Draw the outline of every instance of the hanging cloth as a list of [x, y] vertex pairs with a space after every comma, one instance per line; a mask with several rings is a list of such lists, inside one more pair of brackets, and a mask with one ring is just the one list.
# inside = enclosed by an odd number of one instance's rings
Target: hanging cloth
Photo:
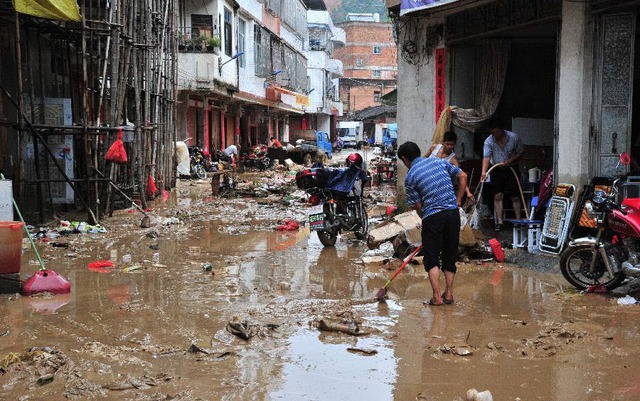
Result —
[[52, 19], [66, 21], [73, 21], [80, 22], [81, 18], [76, 0], [13, 0], [13, 4], [16, 11], [20, 13], [48, 19]]
[[469, 131], [474, 132], [493, 116], [498, 106], [503, 92], [510, 50], [510, 46], [509, 42], [501, 40], [494, 40], [486, 43], [482, 50], [479, 74], [475, 82], [475, 86], [476, 98], [480, 99], [475, 109], [465, 109], [456, 107], [452, 107], [452, 121], [454, 125]]

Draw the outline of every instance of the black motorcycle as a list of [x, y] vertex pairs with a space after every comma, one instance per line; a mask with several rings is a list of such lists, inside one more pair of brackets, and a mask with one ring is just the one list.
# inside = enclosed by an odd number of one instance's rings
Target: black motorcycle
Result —
[[200, 179], [205, 179], [207, 176], [207, 160], [202, 150], [197, 146], [191, 146], [188, 148], [190, 159], [190, 169], [192, 177], [196, 177]]
[[368, 216], [362, 200], [363, 189], [368, 179], [366, 172], [355, 165], [345, 168], [333, 169], [321, 167], [306, 168], [296, 175], [296, 183], [298, 188], [306, 190], [308, 197], [308, 212], [310, 229], [316, 232], [321, 243], [325, 246], [335, 246], [338, 234], [343, 231], [352, 231], [358, 239], [363, 240], [367, 239], [368, 233]]

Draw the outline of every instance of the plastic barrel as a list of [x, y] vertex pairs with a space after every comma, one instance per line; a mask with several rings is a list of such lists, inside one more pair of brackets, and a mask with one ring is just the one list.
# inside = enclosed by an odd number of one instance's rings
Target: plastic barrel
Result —
[[0, 274], [6, 274], [19, 273], [20, 269], [22, 252], [22, 241], [24, 229], [24, 223], [12, 221], [0, 221]]

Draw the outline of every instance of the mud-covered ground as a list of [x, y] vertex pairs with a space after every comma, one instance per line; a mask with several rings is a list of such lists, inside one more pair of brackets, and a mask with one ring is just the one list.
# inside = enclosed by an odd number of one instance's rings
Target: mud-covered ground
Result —
[[[152, 205], [153, 227], [140, 229], [141, 214], [122, 210], [102, 222], [107, 233], [62, 235], [54, 240], [69, 247], [54, 247], [51, 243], [37, 242], [48, 267], [68, 278], [73, 287], [70, 295], [0, 295], [0, 400], [112, 399], [117, 400], [462, 400], [469, 389], [490, 390], [495, 400], [640, 400], [640, 386], [636, 381], [640, 348], [637, 342], [639, 306], [618, 306], [614, 299], [594, 294], [584, 295], [573, 292], [556, 273], [542, 273], [508, 264], [459, 264], [453, 306], [425, 307], [421, 302], [430, 297], [430, 288], [421, 265], [411, 265], [391, 284], [387, 303], [371, 301], [399, 263], [377, 266], [360, 263], [366, 245], [344, 235], [334, 248], [324, 248], [305, 227], [289, 233], [274, 230], [284, 220], [304, 221], [305, 213], [293, 187], [285, 192], [258, 182], [266, 174], [247, 174], [241, 180], [245, 188], [265, 190], [261, 197], [224, 199], [212, 196], [208, 181], [181, 181], [177, 190]], [[320, 320], [356, 324], [358, 335], [318, 330]], [[23, 257], [22, 278], [39, 268], [32, 250]], [[369, 204], [390, 199], [391, 189], [374, 189]], [[88, 269], [89, 262], [109, 259], [117, 263], [114, 268]], [[268, 181], [290, 181], [292, 176], [285, 173]]]

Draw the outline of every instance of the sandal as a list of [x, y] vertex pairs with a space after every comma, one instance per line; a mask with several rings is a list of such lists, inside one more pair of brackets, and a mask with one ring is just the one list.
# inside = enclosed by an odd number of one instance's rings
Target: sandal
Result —
[[428, 306], [442, 306], [446, 303], [435, 303], [433, 299], [432, 298], [427, 301], [423, 301], [423, 305]]
[[445, 298], [445, 293], [442, 294], [443, 303], [447, 305], [450, 305], [454, 303], [454, 302], [453, 298], [449, 300]]
[[500, 224], [496, 224], [494, 228], [494, 232], [498, 232], [502, 231], [503, 227], [503, 224], [499, 223]]

